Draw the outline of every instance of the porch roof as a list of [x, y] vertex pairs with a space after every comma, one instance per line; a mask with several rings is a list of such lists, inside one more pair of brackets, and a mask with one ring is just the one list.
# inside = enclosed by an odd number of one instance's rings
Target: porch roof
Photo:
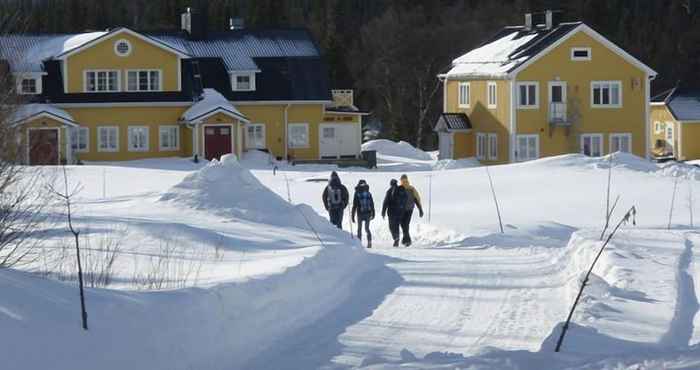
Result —
[[463, 113], [441, 113], [435, 125], [434, 131], [462, 131], [471, 130], [472, 126], [470, 121], [467, 115]]
[[48, 104], [43, 104], [36, 103], [32, 104], [19, 105], [16, 110], [10, 115], [9, 120], [10, 125], [14, 127], [35, 119], [42, 118], [50, 118], [71, 127], [78, 127], [79, 125], [69, 113], [64, 110]]
[[217, 91], [213, 89], [204, 89], [199, 101], [198, 101], [187, 110], [182, 116], [182, 121], [195, 124], [200, 123], [205, 119], [219, 113], [224, 114], [245, 123], [249, 123], [251, 121], [233, 106], [233, 104]]

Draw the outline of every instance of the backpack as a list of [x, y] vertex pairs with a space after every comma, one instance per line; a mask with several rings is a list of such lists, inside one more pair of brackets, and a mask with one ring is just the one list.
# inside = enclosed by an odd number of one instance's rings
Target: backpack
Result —
[[402, 211], [406, 209], [407, 208], [408, 198], [408, 194], [405, 188], [400, 186], [395, 189], [393, 196], [393, 201], [396, 210], [400, 210]]
[[331, 207], [332, 208], [341, 208], [343, 204], [342, 194], [342, 190], [339, 188], [333, 188], [335, 187], [328, 186], [327, 199], [328, 203]]
[[359, 208], [359, 212], [365, 214], [367, 214], [372, 212], [372, 204], [371, 199], [372, 201], [371, 195], [368, 191], [363, 191], [358, 193]]

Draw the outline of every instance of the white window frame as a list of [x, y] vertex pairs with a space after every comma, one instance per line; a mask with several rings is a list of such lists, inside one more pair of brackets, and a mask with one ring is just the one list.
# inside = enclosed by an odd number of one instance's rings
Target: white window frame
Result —
[[[158, 92], [163, 91], [163, 73], [161, 69], [128, 69], [125, 74], [126, 76], [125, 91], [130, 92]], [[140, 87], [139, 73], [144, 72], [148, 73], [148, 89], [142, 90]], [[150, 73], [157, 72], [158, 74], [158, 89], [153, 89], [151, 85]], [[130, 81], [129, 78], [130, 73], [136, 73], [136, 89], [130, 89], [129, 84]]]
[[[87, 127], [77, 127], [75, 128], [71, 128], [71, 148], [74, 152], [78, 153], [82, 153], [89, 152], [90, 145], [90, 141], [89, 128]], [[84, 149], [80, 149], [80, 132], [86, 132], [85, 137]], [[74, 149], [73, 146], [75, 143], [73, 135], [73, 131], [76, 133], [77, 144], [77, 148]]]
[[499, 152], [498, 151], [498, 135], [494, 133], [490, 133], [489, 132], [487, 141], [488, 143], [488, 159], [492, 161], [497, 161], [498, 159]]
[[[129, 40], [125, 39], [118, 39], [114, 44], [114, 51], [117, 56], [122, 57], [127, 57], [131, 54], [133, 50], [133, 46]], [[118, 51], [118, 45], [121, 43], [126, 43], [128, 46], [128, 50], [126, 53], [122, 53]]]
[[676, 137], [675, 130], [675, 125], [671, 122], [666, 122], [664, 129], [664, 140], [671, 143], [673, 145], [675, 141], [675, 135]]
[[[89, 69], [83, 71], [83, 91], [86, 93], [108, 93], [121, 92], [121, 87], [122, 83], [121, 76], [121, 70], [107, 69]], [[98, 83], [97, 82], [97, 74], [102, 72], [107, 73], [116, 72], [117, 79], [116, 84], [116, 90], [102, 90], [104, 91], [97, 90]], [[95, 73], [96, 82], [95, 84], [96, 90], [92, 91], [88, 89], [88, 74]]]
[[[127, 127], [127, 143], [129, 152], [145, 152], [149, 151], [150, 143], [150, 131], [148, 126], [138, 125], [132, 125]], [[145, 129], [145, 146], [136, 148], [131, 147], [133, 143], [132, 138], [132, 130], [137, 130]]]
[[[592, 51], [590, 47], [575, 47], [571, 48], [571, 60], [574, 61], [591, 61], [592, 59]], [[575, 52], [586, 51], [587, 53], [587, 57], [579, 57], [575, 56]]]
[[[246, 125], [245, 129], [246, 137], [246, 147], [250, 149], [264, 149], [267, 147], [266, 142], [266, 125], [263, 123], [253, 123]], [[252, 143], [250, 139], [250, 129], [259, 127], [261, 128], [262, 136], [262, 143]]]
[[659, 121], [654, 121], [654, 133], [656, 134], [660, 134], [664, 131], [661, 128], [661, 122]]
[[[16, 90], [19, 95], [39, 95], [43, 93], [42, 76], [26, 75], [19, 75], [15, 78], [17, 78], [17, 88]], [[35, 82], [35, 86], [36, 92], [25, 92], [23, 88], [23, 84], [24, 80], [32, 80]]]
[[[590, 99], [591, 108], [601, 109], [618, 108], [622, 108], [623, 104], [623, 86], [621, 81], [591, 81], [590, 90]], [[602, 103], [602, 95], [601, 96], [601, 104], [595, 104], [595, 98], [594, 94], [596, 86], [600, 86], [601, 94], [602, 94], [603, 88], [607, 87], [610, 91], [610, 103], [606, 104]], [[612, 86], [617, 84], [619, 95], [617, 104], [612, 104]]]
[[[584, 146], [586, 137], [591, 139], [591, 152], [590, 157], [599, 157], [605, 155], [604, 148], [604, 135], [599, 133], [594, 133], [590, 134], [582, 134], [580, 138], [580, 153], [586, 155]], [[594, 154], [593, 149], [593, 139], [597, 139], [596, 138], [600, 140], [600, 153], [597, 155]]]
[[[518, 109], [539, 109], [539, 101], [540, 101], [539, 97], [540, 95], [539, 82], [535, 81], [525, 81], [517, 83], [517, 105]], [[529, 104], [521, 105], [521, 87], [526, 87], [526, 100]], [[535, 85], [535, 101], [534, 105], [529, 103], [530, 99], [530, 87]]]
[[613, 146], [614, 139], [624, 138], [628, 140], [629, 151], [625, 153], [632, 153], [632, 134], [630, 133], [613, 133], [609, 135], [609, 153], [614, 153]]
[[[119, 152], [119, 126], [98, 126], [97, 131], [97, 138], [98, 144], [97, 148], [98, 152]], [[115, 137], [115, 148], [103, 148], [102, 136], [101, 134], [103, 130], [114, 130], [116, 134]]]
[[[230, 73], [232, 91], [256, 91], [256, 72], [236, 72], [236, 73]], [[243, 89], [238, 87], [237, 77], [244, 76], [249, 77], [250, 84], [248, 89]]]
[[487, 158], [488, 154], [488, 143], [487, 134], [483, 133], [477, 133], [476, 136], [476, 158], [480, 160], [484, 160]]
[[[180, 150], [180, 127], [177, 125], [160, 125], [159, 128], [158, 138], [159, 140], [159, 151], [176, 151]], [[164, 146], [162, 137], [163, 133], [167, 130], [175, 130], [175, 146], [167, 146], [169, 147]]]
[[[514, 157], [517, 162], [524, 162], [539, 159], [540, 157], [540, 138], [538, 134], [522, 134], [516, 135], [515, 146], [515, 153]], [[523, 157], [523, 153], [519, 152], [519, 147], [520, 139], [526, 139], [526, 144], [529, 139], [534, 139], [535, 143], [535, 150], [534, 157]], [[529, 148], [529, 144], [527, 147]]]
[[[497, 96], [498, 92], [497, 83], [492, 81], [488, 81], [490, 82], [487, 82], [487, 108], [492, 109], [498, 108], [497, 107], [498, 98]], [[493, 95], [492, 97], [491, 93], [493, 87]], [[493, 100], [492, 102], [492, 98], [493, 96]]]
[[[306, 149], [310, 148], [310, 138], [309, 123], [290, 123], [288, 126], [288, 135], [287, 142], [288, 148], [293, 149]], [[293, 127], [304, 127], [306, 134], [306, 143], [298, 145], [291, 142]]]
[[469, 82], [459, 82], [458, 89], [458, 104], [459, 108], [470, 108], [470, 92], [471, 88]]

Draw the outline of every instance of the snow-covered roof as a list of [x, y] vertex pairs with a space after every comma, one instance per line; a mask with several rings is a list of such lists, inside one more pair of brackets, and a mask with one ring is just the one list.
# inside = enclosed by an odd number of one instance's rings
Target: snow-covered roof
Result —
[[233, 117], [244, 122], [249, 122], [249, 120], [228, 101], [224, 96], [214, 89], [204, 89], [200, 100], [188, 109], [182, 116], [182, 122], [198, 123], [207, 118], [218, 113], [222, 113]]
[[11, 125], [15, 126], [31, 120], [43, 117], [48, 117], [70, 126], [77, 126], [78, 124], [70, 114], [62, 109], [56, 107], [48, 104], [27, 104], [16, 107], [18, 108], [12, 113], [9, 119]]
[[513, 68], [524, 61], [529, 56], [513, 57], [515, 52], [538, 36], [537, 33], [523, 35], [519, 30], [514, 30], [506, 35], [469, 52], [453, 60], [453, 67], [447, 74], [448, 77], [472, 76], [491, 77], [503, 77]]
[[57, 34], [37, 35], [8, 35], [0, 37], [0, 59], [6, 60], [10, 63], [10, 67], [13, 72], [42, 72], [42, 62], [55, 56], [70, 51], [107, 34], [107, 32], [92, 32], [88, 33], [56, 35]]

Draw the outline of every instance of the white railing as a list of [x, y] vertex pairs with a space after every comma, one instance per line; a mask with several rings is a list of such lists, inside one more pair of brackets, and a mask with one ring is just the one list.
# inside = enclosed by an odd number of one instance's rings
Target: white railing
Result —
[[551, 124], [566, 125], [570, 123], [568, 118], [567, 111], [567, 104], [559, 102], [551, 102], [549, 109], [549, 121]]

